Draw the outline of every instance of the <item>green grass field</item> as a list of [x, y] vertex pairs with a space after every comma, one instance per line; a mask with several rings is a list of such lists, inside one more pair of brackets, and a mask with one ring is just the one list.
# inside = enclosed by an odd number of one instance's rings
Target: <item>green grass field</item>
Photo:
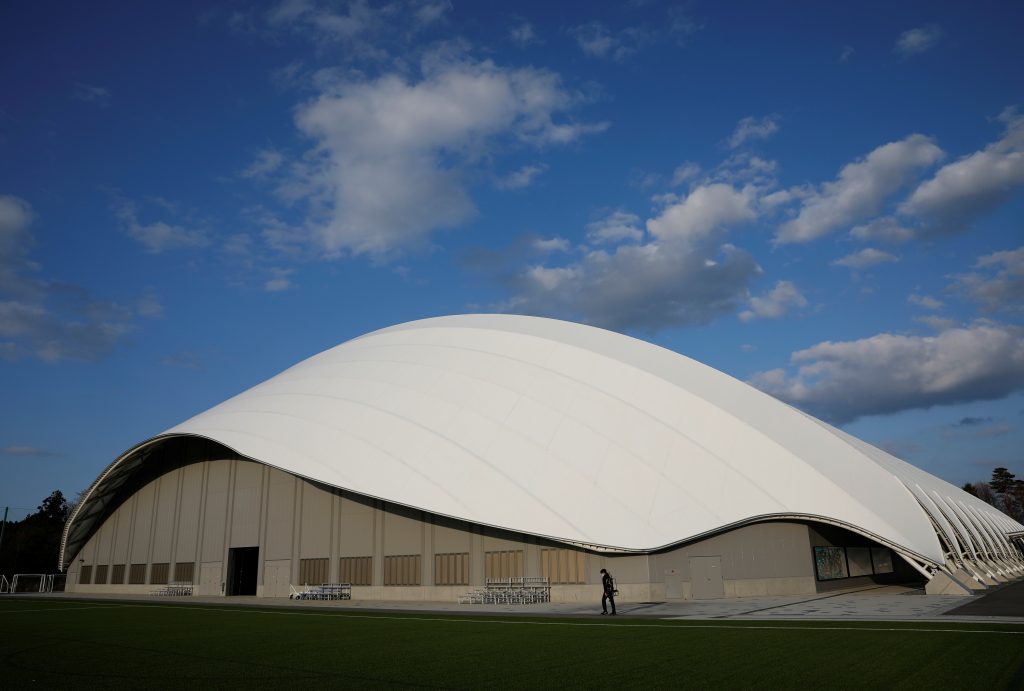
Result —
[[304, 608], [249, 608], [208, 605], [0, 598], [4, 637], [0, 666], [0, 688], [13, 689], [34, 686], [88, 687], [372, 687], [491, 688], [495, 687], [888, 688], [1024, 689], [1024, 625], [875, 622], [800, 622], [672, 621], [622, 618], [560, 619], [549, 618], [383, 614]]

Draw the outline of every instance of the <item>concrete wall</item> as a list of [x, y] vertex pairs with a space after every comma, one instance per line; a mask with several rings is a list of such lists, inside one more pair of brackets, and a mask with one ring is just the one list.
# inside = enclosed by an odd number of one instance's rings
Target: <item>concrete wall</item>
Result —
[[[747, 526], [669, 551], [639, 555], [610, 555], [587, 552], [578, 560], [576, 550], [528, 536], [489, 529], [324, 488], [261, 464], [234, 459], [195, 463], [166, 473], [138, 491], [109, 517], [71, 563], [67, 587], [69, 591], [143, 593], [158, 587], [149, 583], [151, 564], [167, 562], [172, 580], [176, 563], [194, 562], [194, 585], [196, 594], [215, 595], [224, 593], [230, 547], [260, 547], [257, 595], [286, 598], [290, 584], [299, 584], [299, 562], [303, 559], [328, 559], [330, 580], [338, 579], [340, 558], [369, 557], [372, 561], [372, 583], [353, 587], [354, 598], [408, 600], [450, 600], [484, 583], [489, 564], [521, 564], [522, 576], [543, 576], [543, 550], [570, 549], [553, 557], [569, 565], [578, 582], [552, 583], [554, 601], [598, 601], [601, 568], [613, 573], [623, 601], [803, 593], [816, 591], [808, 525], [799, 523], [773, 522]], [[125, 565], [126, 580], [132, 564], [146, 564], [146, 584], [80, 584], [80, 565]], [[468, 553], [470, 585], [434, 586], [434, 554]], [[385, 557], [420, 554], [420, 586], [384, 586]], [[504, 562], [498, 553], [514, 553]]]

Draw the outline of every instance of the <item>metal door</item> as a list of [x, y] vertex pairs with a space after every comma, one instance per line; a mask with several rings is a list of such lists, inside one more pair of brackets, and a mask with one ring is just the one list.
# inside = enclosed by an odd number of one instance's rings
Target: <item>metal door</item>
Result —
[[668, 599], [680, 599], [683, 597], [682, 582], [682, 576], [678, 569], [672, 569], [665, 570], [665, 580], [666, 592], [665, 597]]
[[195, 591], [197, 595], [222, 595], [222, 562], [207, 562], [201, 564], [199, 584]]
[[720, 556], [712, 556], [710, 557], [690, 557], [689, 562], [692, 593], [693, 599], [711, 599], [724, 597], [724, 586], [722, 577], [721, 562]]

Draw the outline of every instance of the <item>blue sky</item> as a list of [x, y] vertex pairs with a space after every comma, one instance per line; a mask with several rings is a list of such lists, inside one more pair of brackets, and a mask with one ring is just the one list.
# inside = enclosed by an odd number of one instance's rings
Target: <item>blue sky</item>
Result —
[[987, 478], [997, 464], [1024, 476], [1024, 77], [1023, 9], [1019, 3], [814, 3], [786, 8], [759, 2], [478, 3], [401, 0], [383, 3], [288, 0], [270, 3], [7, 3], [0, 10], [0, 502], [22, 515], [56, 487], [73, 496], [125, 449], [328, 347], [376, 328], [417, 318], [470, 311], [503, 311], [569, 318], [636, 335], [719, 368], [955, 483]]

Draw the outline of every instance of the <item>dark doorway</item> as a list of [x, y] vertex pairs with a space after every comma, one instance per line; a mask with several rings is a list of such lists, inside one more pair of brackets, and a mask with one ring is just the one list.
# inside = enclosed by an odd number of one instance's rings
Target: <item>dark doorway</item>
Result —
[[229, 549], [227, 584], [227, 595], [231, 596], [246, 595], [256, 595], [257, 587], [257, 576], [259, 552], [259, 547], [246, 547]]

